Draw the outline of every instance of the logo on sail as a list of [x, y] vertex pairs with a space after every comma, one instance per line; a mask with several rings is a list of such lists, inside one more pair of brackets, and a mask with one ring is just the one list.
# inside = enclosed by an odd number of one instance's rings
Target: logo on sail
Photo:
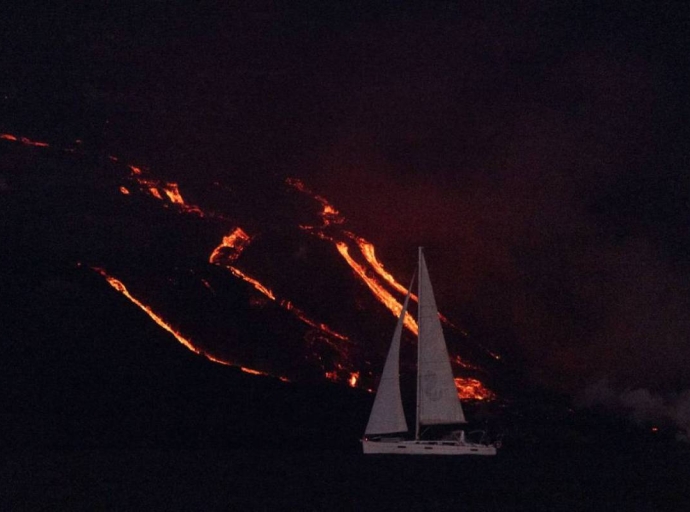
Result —
[[436, 373], [431, 371], [426, 371], [422, 376], [422, 388], [425, 396], [431, 401], [435, 402], [441, 399], [444, 390], [440, 387], [438, 387], [438, 379]]

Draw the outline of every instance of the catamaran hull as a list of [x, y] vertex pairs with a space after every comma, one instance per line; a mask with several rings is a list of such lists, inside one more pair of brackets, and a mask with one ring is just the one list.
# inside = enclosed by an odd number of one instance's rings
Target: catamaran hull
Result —
[[362, 442], [364, 454], [390, 454], [413, 455], [475, 455], [494, 456], [497, 452], [496, 446], [471, 443], [462, 444], [438, 442], [410, 441], [399, 441], [395, 442], [385, 441], [372, 441], [364, 439]]

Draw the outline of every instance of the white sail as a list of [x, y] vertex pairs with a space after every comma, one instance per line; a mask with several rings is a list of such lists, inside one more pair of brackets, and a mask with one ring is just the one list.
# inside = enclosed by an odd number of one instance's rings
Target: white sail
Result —
[[392, 433], [407, 432], [408, 428], [402, 404], [399, 380], [399, 352], [404, 318], [407, 311], [412, 285], [411, 283], [399, 317], [384, 367], [373, 406], [364, 435], [387, 434]]
[[449, 358], [436, 304], [423, 253], [420, 247], [419, 254], [419, 305], [418, 322], [419, 326], [418, 397], [418, 409], [417, 414], [418, 430], [420, 424], [430, 425], [435, 424], [462, 423], [466, 422], [455, 384]]

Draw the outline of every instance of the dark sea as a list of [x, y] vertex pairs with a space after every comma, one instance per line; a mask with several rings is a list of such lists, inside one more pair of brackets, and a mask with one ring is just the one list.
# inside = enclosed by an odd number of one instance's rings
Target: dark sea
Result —
[[604, 447], [563, 446], [526, 450], [504, 450], [496, 457], [439, 457], [365, 456], [353, 451], [254, 449], [228, 450], [87, 450], [14, 453], [4, 458], [0, 472], [2, 510], [297, 510], [301, 511], [370, 510], [497, 510], [552, 511], [556, 510], [661, 511], [684, 511], [690, 508], [690, 452], [675, 445], [664, 445], [652, 449], [608, 450]]

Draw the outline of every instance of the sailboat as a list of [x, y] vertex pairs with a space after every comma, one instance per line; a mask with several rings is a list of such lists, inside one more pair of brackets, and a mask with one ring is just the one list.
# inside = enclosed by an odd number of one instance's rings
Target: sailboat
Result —
[[410, 439], [401, 397], [399, 363], [400, 344], [404, 319], [407, 312], [414, 276], [399, 316], [362, 443], [364, 454], [454, 455], [497, 455], [497, 445], [485, 442], [468, 440], [464, 430], [454, 430], [444, 437], [433, 439], [426, 437], [424, 429], [438, 425], [452, 426], [467, 423], [458, 395], [452, 372], [450, 361], [422, 248], [418, 250], [418, 316], [416, 416], [414, 438]]

